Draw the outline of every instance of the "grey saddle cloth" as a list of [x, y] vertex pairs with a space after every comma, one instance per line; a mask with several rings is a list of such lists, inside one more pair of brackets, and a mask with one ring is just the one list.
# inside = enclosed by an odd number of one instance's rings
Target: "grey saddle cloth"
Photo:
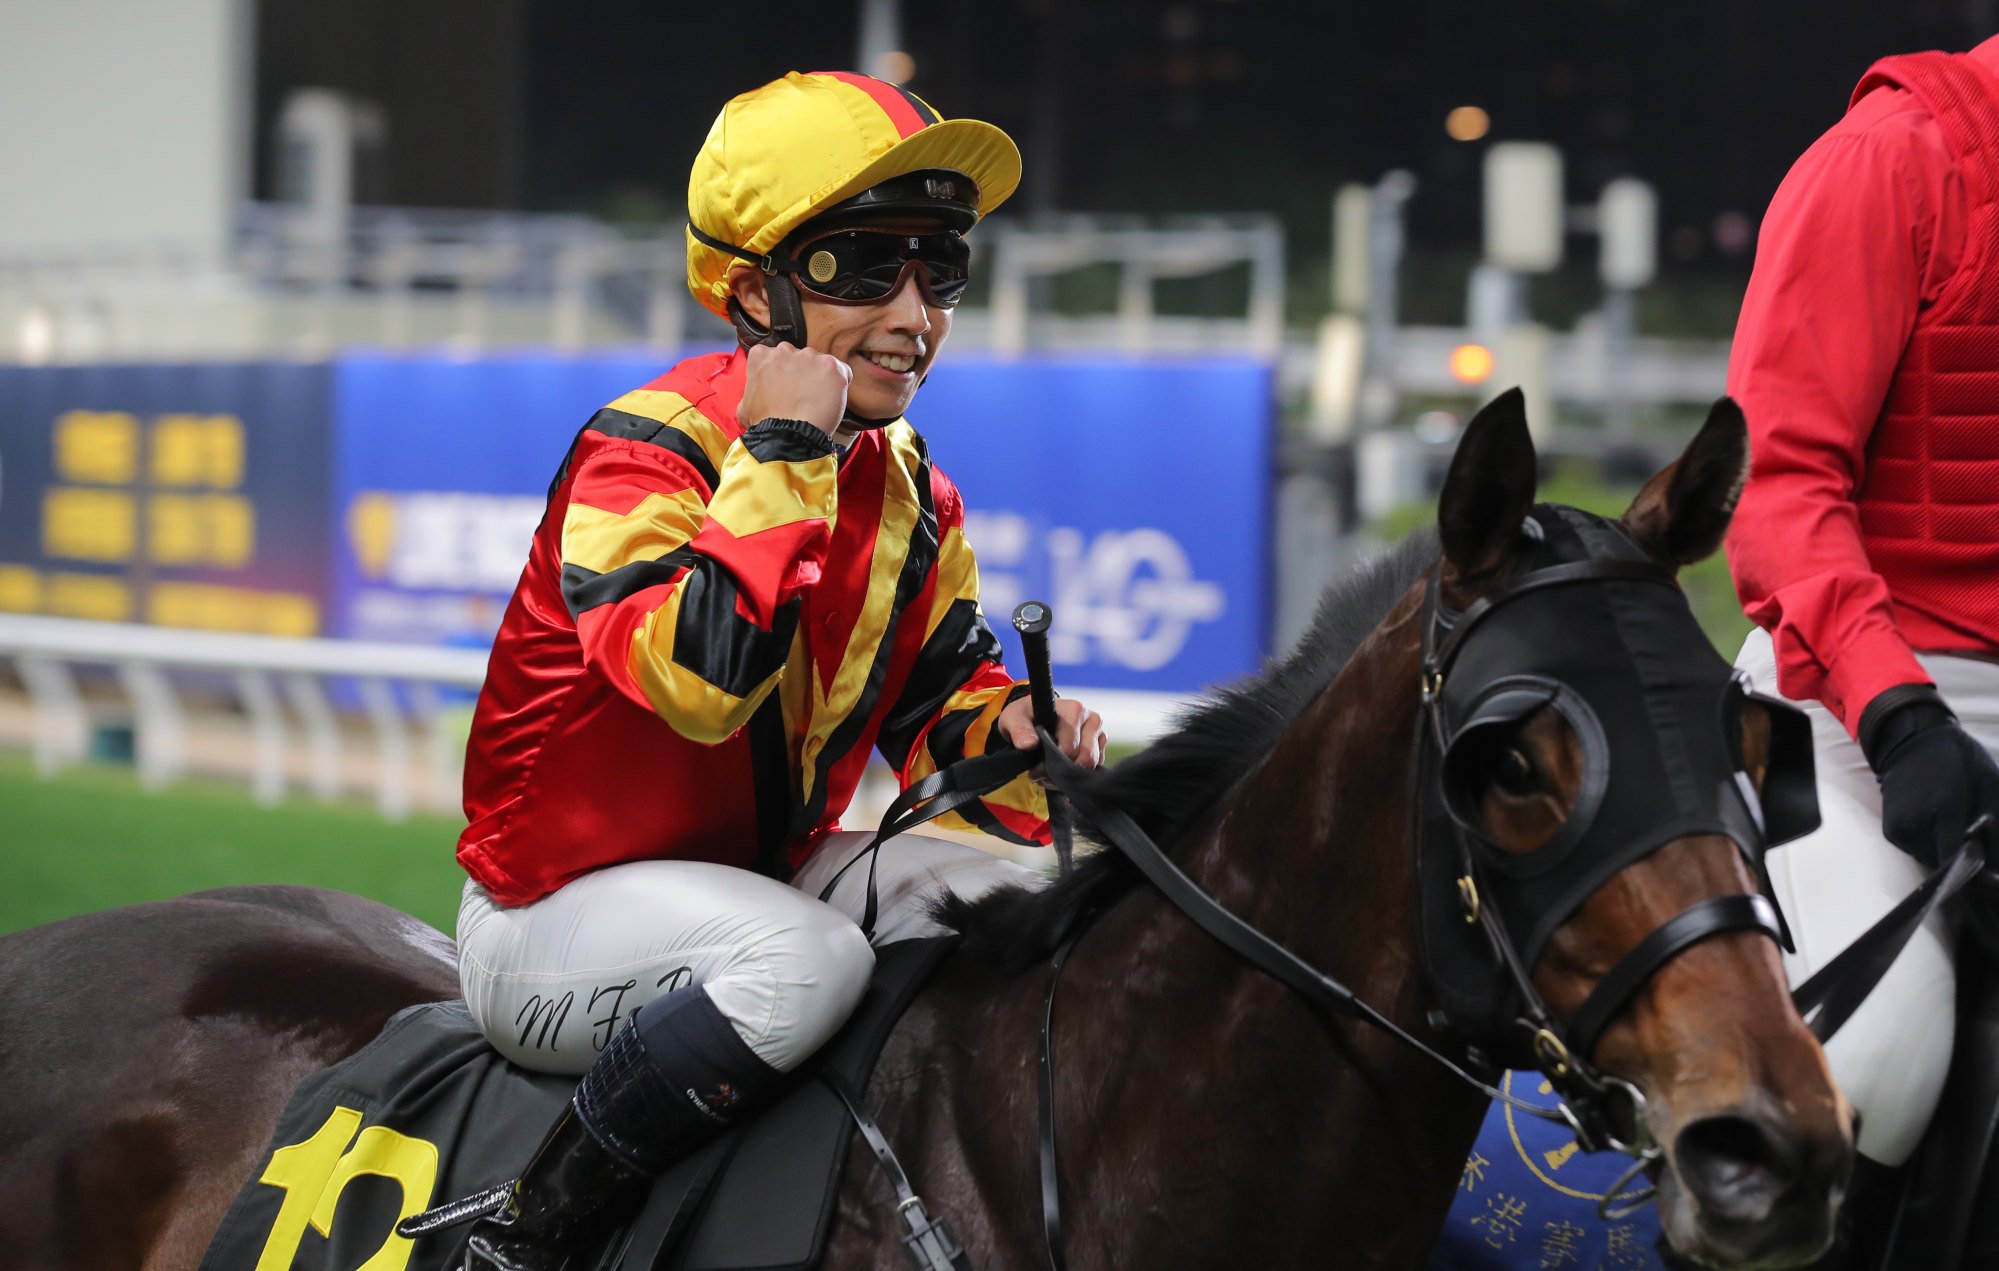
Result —
[[[201, 1271], [249, 1271], [265, 1259], [296, 1271], [349, 1271], [389, 1248], [396, 1221], [437, 1204], [501, 1184], [516, 1174], [574, 1090], [575, 1079], [534, 1074], [507, 1063], [485, 1042], [460, 1001], [420, 1005], [398, 1013], [370, 1046], [302, 1083], [288, 1104], [258, 1171], [237, 1196], [201, 1263]], [[853, 1125], [840, 1099], [810, 1074], [827, 1067], [857, 1090], [864, 1089], [887, 1036], [924, 981], [956, 941], [948, 939], [902, 941], [878, 949], [875, 979], [848, 1023], [763, 1114], [736, 1128], [659, 1179], [613, 1265], [620, 1271], [774, 1271], [815, 1267], [823, 1252]], [[406, 1271], [443, 1271], [454, 1266], [466, 1232], [462, 1228], [419, 1239], [410, 1248]]]

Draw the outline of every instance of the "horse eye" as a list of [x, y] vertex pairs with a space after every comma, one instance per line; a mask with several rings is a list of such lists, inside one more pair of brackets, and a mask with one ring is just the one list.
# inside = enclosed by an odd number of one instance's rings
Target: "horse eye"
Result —
[[1514, 797], [1523, 797], [1536, 793], [1539, 787], [1538, 771], [1530, 757], [1519, 746], [1511, 746], [1497, 753], [1491, 772], [1491, 780], [1501, 791]]

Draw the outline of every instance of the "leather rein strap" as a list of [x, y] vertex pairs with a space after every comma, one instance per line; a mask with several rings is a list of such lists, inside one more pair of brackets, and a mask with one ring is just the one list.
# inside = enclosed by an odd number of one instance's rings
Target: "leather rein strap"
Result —
[[[1123, 854], [1166, 899], [1231, 952], [1300, 995], [1327, 1024], [1335, 1018], [1360, 1019], [1386, 1031], [1490, 1098], [1539, 1119], [1564, 1122], [1578, 1133], [1636, 1156], [1634, 1171], [1656, 1150], [1622, 1145], [1592, 1116], [1586, 1126], [1566, 1104], [1553, 1110], [1525, 1102], [1476, 1077], [1205, 894], [1124, 811], [1099, 801], [1086, 788], [1087, 771], [1063, 754], [1047, 732], [1039, 728], [1040, 750], [1017, 750], [963, 760], [910, 786], [891, 804], [873, 838], [820, 892], [823, 901], [864, 854], [870, 861], [863, 929], [871, 935], [877, 914], [876, 865], [882, 843], [987, 793], [1040, 763], [1050, 786], [1065, 795], [1101, 841]], [[1965, 848], [1794, 993], [1794, 1000], [1821, 1041], [1831, 1037], [1865, 998], [1924, 920], [1977, 875], [1986, 860], [1981, 840], [1988, 822], [1983, 817], [1968, 830]], [[1586, 999], [1567, 1028], [1574, 1050], [1561, 1049], [1559, 1066], [1599, 1091], [1608, 1083], [1625, 1088], [1642, 1121], [1642, 1097], [1626, 1083], [1578, 1071], [1572, 1057], [1589, 1055], [1602, 1030], [1636, 991], [1678, 953], [1711, 935], [1753, 929], [1777, 939], [1778, 921], [1769, 900], [1759, 895], [1711, 897], [1668, 920], [1622, 957]], [[1089, 913], [1054, 953], [1038, 1041], [1039, 1164], [1045, 1241], [1051, 1271], [1066, 1271], [1060, 1204], [1052, 1053], [1054, 997], [1061, 969], [1095, 916]], [[922, 1267], [928, 1231], [950, 1240], [940, 1223], [905, 1208], [916, 1198], [880, 1131], [851, 1091], [836, 1087], [896, 1188], [913, 1233], [904, 1239]], [[1601, 560], [1556, 568], [1524, 581], [1530, 588], [1611, 577], [1642, 578], [1645, 570]], [[1435, 652], [1439, 670], [1490, 604], [1482, 602], [1461, 614]], [[1505, 938], [1497, 951], [1518, 980], [1529, 978]], [[946, 1264], [961, 1271], [968, 1265], [960, 1250]]]
[[993, 791], [1041, 763], [1040, 751], [1012, 749], [961, 760], [924, 778], [904, 789], [885, 811], [872, 838], [830, 879], [817, 898], [827, 903], [843, 876], [865, 856], [868, 860], [867, 892], [861, 929], [872, 939], [878, 914], [877, 866], [881, 847], [887, 841]]
[[1793, 992], [1794, 1004], [1820, 1042], [1828, 1041], [1853, 1014], [1892, 965], [1917, 929], [1945, 902], [1960, 891], [1985, 868], [1988, 855], [1987, 836], [1992, 827], [1990, 816], [1979, 816], [1968, 829], [1960, 852], [1938, 866], [1920, 885]]
[[[1049, 784], [1066, 795], [1081, 818], [1095, 828], [1097, 838], [1124, 855], [1177, 909], [1238, 957], [1292, 989], [1329, 1025], [1334, 1018], [1363, 1019], [1407, 1044], [1487, 1096], [1537, 1118], [1574, 1124], [1558, 1112], [1518, 1099], [1480, 1079], [1361, 1000], [1347, 987], [1319, 971], [1202, 892], [1126, 813], [1095, 798], [1083, 785], [1087, 771], [1063, 754], [1044, 733], [1041, 754]], [[1039, 1079], [1040, 1169], [1047, 1254], [1052, 1271], [1066, 1271], [1056, 1149], [1052, 1048], [1053, 1005], [1061, 968], [1089, 925], [1089, 914], [1053, 956], [1040, 1038]]]

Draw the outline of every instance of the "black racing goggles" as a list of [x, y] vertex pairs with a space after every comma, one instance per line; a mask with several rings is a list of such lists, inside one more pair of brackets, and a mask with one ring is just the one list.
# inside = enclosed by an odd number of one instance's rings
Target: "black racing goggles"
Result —
[[954, 230], [914, 234], [881, 228], [857, 227], [827, 233], [804, 243], [779, 267], [792, 274], [800, 289], [818, 298], [843, 304], [873, 304], [894, 294], [912, 270], [917, 273], [928, 299], [939, 308], [952, 308], [959, 302], [969, 281], [970, 248]]
[[825, 233], [806, 241], [785, 259], [773, 252], [759, 255], [712, 236], [689, 222], [688, 231], [700, 243], [753, 263], [766, 274], [791, 273], [801, 289], [830, 302], [854, 304], [876, 303], [894, 294], [912, 268], [919, 274], [927, 298], [941, 309], [957, 305], [968, 282], [970, 249], [958, 232], [945, 230], [916, 233], [881, 226], [857, 226]]

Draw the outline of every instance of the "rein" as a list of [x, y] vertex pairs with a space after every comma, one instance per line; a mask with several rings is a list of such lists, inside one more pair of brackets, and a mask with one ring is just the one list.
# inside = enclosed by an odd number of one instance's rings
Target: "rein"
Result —
[[[1461, 1081], [1518, 1112], [1569, 1127], [1583, 1151], [1614, 1150], [1632, 1160], [1597, 1206], [1607, 1220], [1625, 1216], [1655, 1198], [1652, 1184], [1626, 1190], [1664, 1154], [1647, 1131], [1645, 1096], [1629, 1081], [1602, 1073], [1589, 1058], [1602, 1031], [1643, 985], [1682, 951], [1714, 935], [1755, 930], [1784, 945], [1782, 915], [1760, 894], [1713, 896], [1668, 919], [1625, 954], [1599, 982], [1565, 1029], [1554, 1020], [1492, 902], [1481, 900], [1477, 868], [1464, 827], [1456, 827], [1457, 888], [1468, 922], [1478, 926], [1494, 960], [1519, 994], [1523, 1009], [1513, 1024], [1530, 1034], [1533, 1059], [1560, 1098], [1554, 1109], [1526, 1102], [1473, 1074], [1491, 1062], [1478, 1047], [1468, 1047], [1469, 1066], [1440, 1052], [1202, 891], [1122, 809], [1100, 801], [1088, 788], [1088, 771], [1062, 753], [1047, 727], [1037, 726], [1040, 746], [962, 760], [909, 787], [891, 804], [873, 838], [820, 893], [823, 901], [863, 854], [870, 860], [863, 930], [871, 935], [877, 911], [875, 862], [882, 844], [1041, 765], [1051, 794], [1060, 793], [1101, 842], [1120, 852], [1175, 908], [1235, 955], [1298, 994], [1329, 1029], [1339, 1019], [1363, 1021], [1396, 1038]], [[1794, 992], [1795, 1005], [1821, 1043], [1831, 1037], [1859, 1006], [1924, 920], [1981, 871], [1986, 817], [1969, 829], [1964, 848], [1844, 951]], [[1431, 575], [1425, 595], [1417, 779], [1422, 786], [1435, 776], [1447, 742], [1440, 698], [1451, 664], [1474, 626], [1501, 604], [1524, 594], [1567, 584], [1614, 581], [1673, 582], [1671, 573], [1648, 562], [1591, 558], [1532, 571], [1506, 591], [1447, 616], [1439, 604], [1441, 566]], [[1053, 954], [1039, 1035], [1037, 1078], [1040, 1176], [1045, 1242], [1051, 1271], [1066, 1271], [1057, 1157], [1052, 1044], [1055, 994], [1063, 966], [1097, 915], [1085, 913]], [[1422, 789], [1412, 808], [1411, 850], [1422, 852]]]
[[[1603, 1122], [1572, 1109], [1565, 1087], [1588, 1078], [1577, 1065], [1557, 1088], [1563, 1100], [1553, 1109], [1527, 1102], [1478, 1077], [1357, 997], [1352, 990], [1316, 969], [1205, 894], [1124, 811], [1098, 801], [1085, 787], [1087, 771], [1065, 756], [1043, 730], [1040, 750], [1021, 750], [963, 760], [909, 787], [887, 810], [873, 839], [861, 853], [870, 857], [866, 930], [876, 914], [873, 859], [882, 843], [1007, 782], [1039, 763], [1045, 766], [1048, 784], [1068, 798], [1099, 839], [1125, 856], [1166, 899], [1231, 952], [1296, 992], [1328, 1025], [1336, 1018], [1362, 1020], [1395, 1037], [1473, 1088], [1520, 1113], [1568, 1126], [1586, 1151], [1615, 1150], [1633, 1159], [1598, 1205], [1604, 1218], [1615, 1221], [1651, 1201], [1656, 1189], [1623, 1190], [1660, 1156], [1661, 1147], [1643, 1140], [1645, 1100], [1633, 1084], [1589, 1071], [1605, 1090], [1627, 1097], [1639, 1142], [1624, 1142]], [[1968, 834], [1965, 848], [1795, 992], [1794, 1000], [1822, 1042], [1830, 1038], [1865, 998], [1924, 920], [1979, 873], [1986, 857], [1980, 842], [1988, 821], [1981, 817]], [[1054, 1102], [1053, 1012], [1061, 970], [1097, 914], [1089, 912], [1053, 953], [1039, 1034], [1037, 1077], [1040, 1176], [1044, 1233], [1051, 1271], [1066, 1271]], [[1704, 918], [1689, 919], [1718, 902], [1745, 902], [1768, 910], [1770, 902], [1758, 896], [1714, 898], [1665, 923], [1622, 958], [1604, 982], [1651, 972], [1681, 949], [1723, 928]], [[1602, 984], [1584, 1008], [1603, 999]], [[1620, 988], [1609, 1000], [1620, 1002], [1630, 990]]]
[[[871, 935], [877, 910], [875, 862], [884, 843], [1002, 785], [1038, 765], [1044, 768], [1048, 786], [1064, 795], [1101, 840], [1122, 853], [1167, 900], [1232, 953], [1296, 992], [1329, 1025], [1336, 1019], [1364, 1020], [1407, 1044], [1483, 1094], [1526, 1115], [1567, 1124], [1583, 1140], [1587, 1129], [1565, 1103], [1553, 1110], [1520, 1099], [1483, 1080], [1357, 997], [1351, 989], [1318, 970], [1204, 893], [1124, 811], [1095, 799], [1085, 788], [1087, 771], [1063, 754], [1048, 732], [1038, 728], [1041, 747], [961, 760], [909, 787], [888, 807], [873, 838], [829, 882], [820, 897], [826, 899], [844, 874], [866, 856], [870, 861], [863, 930]], [[1092, 911], [1067, 936], [1053, 957], [1041, 1028], [1038, 1069], [1040, 1154], [1044, 1225], [1051, 1268], [1065, 1271], [1055, 1141], [1052, 1039], [1053, 1006], [1061, 968], [1096, 916]], [[1591, 1143], [1632, 1154], [1636, 1163], [1604, 1203], [1642, 1204], [1651, 1193], [1623, 1195], [1618, 1190], [1656, 1157], [1657, 1147], [1629, 1145], [1609, 1136]], [[1643, 1095], [1627, 1083], [1606, 1077], [1625, 1089], [1642, 1121]], [[896, 1158], [877, 1144], [875, 1153], [887, 1171]], [[919, 1268], [939, 1265], [918, 1259]]]

